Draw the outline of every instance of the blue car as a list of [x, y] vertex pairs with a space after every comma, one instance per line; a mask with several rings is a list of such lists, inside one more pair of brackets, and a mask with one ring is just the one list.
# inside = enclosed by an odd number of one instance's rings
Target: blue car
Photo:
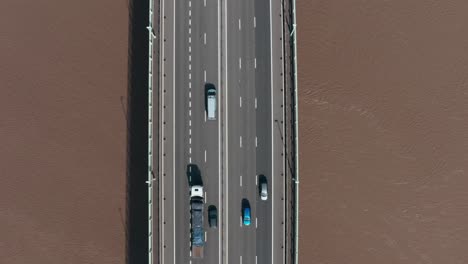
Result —
[[245, 226], [249, 226], [251, 222], [251, 214], [250, 209], [249, 207], [245, 207], [243, 211], [243, 223]]

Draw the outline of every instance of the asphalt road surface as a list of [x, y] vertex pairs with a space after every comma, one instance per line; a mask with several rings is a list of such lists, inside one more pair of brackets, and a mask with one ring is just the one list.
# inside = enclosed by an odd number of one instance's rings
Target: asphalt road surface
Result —
[[[284, 167], [282, 135], [284, 130], [283, 113], [282, 19], [281, 0], [231, 1], [202, 0], [168, 1], [162, 0], [161, 4], [162, 18], [160, 42], [161, 46], [160, 116], [162, 123], [160, 130], [161, 160], [160, 240], [160, 263], [284, 263]], [[203, 184], [205, 193], [205, 236], [204, 258], [196, 259], [191, 256], [190, 245], [190, 206], [189, 187], [196, 184]], [[217, 120], [206, 120], [205, 88], [213, 84], [217, 91]], [[207, 209], [211, 204], [218, 208], [218, 229], [208, 228]], [[260, 201], [258, 181], [263, 178], [267, 181], [269, 194], [268, 201]], [[248, 204], [251, 209], [251, 226], [243, 226], [241, 210]]]

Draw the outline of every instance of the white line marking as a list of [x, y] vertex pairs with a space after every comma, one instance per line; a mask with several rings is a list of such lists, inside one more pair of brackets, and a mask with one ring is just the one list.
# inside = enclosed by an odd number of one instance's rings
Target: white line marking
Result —
[[240, 256], [240, 264], [242, 264], [242, 256]]
[[[176, 103], [175, 96], [175, 80], [176, 74], [175, 67], [175, 63], [173, 63], [173, 73], [172, 71], [173, 79], [173, 90], [172, 94], [173, 98], [173, 120], [172, 118], [173, 126], [173, 150], [172, 148], [173, 154], [173, 171], [171, 172], [175, 173], [175, 118], [175, 101]], [[176, 22], [176, 18], [175, 3], [173, 6], [173, 34], [174, 38], [173, 49], [173, 62], [175, 62], [175, 53], [176, 33], [175, 35], [176, 30], [176, 26], [175, 20]], [[174, 263], [176, 263], [176, 228], [174, 222], [173, 224], [173, 255]], [[172, 177], [173, 183], [172, 181], [173, 187], [173, 198], [172, 196], [173, 202], [173, 219], [175, 219], [176, 214], [175, 187], [175, 177]]]
[[191, 62], [191, 55], [189, 55], [189, 62]]
[[206, 70], [204, 70], [204, 82], [206, 82]]
[[190, 136], [189, 139], [189, 144], [191, 144], [191, 140], [192, 141]]
[[242, 188], [242, 175], [240, 175], [240, 185]]
[[239, 69], [241, 69], [241, 58], [239, 58]]
[[206, 8], [206, 0], [204, 0], [204, 5]]
[[257, 98], [255, 98], [255, 109], [257, 109]]
[[242, 228], [242, 216], [240, 216], [240, 225]]
[[190, 156], [189, 159], [189, 163], [192, 163], [192, 160]]
[[257, 137], [255, 137], [255, 145], [257, 148], [258, 144]]
[[191, 43], [191, 37], [189, 35], [189, 43]]
[[191, 46], [189, 46], [189, 53], [191, 53]]
[[[189, 91], [189, 98], [191, 98], [191, 91]], [[191, 84], [191, 83], [190, 82], [190, 84]], [[191, 88], [191, 87], [190, 86], [190, 88]]]
[[191, 71], [191, 64], [189, 64], [189, 71]]
[[240, 97], [240, 107], [242, 107], [242, 97]]
[[[205, 190], [205, 199], [204, 200], [206, 204], [207, 201], [207, 192]], [[206, 236], [206, 233], [205, 234]]]
[[256, 28], [256, 17], [254, 17], [254, 28]]
[[189, 16], [191, 16], [191, 9], [189, 9]]
[[255, 263], [257, 264], [257, 256], [255, 256]]
[[240, 147], [242, 147], [242, 136], [240, 136]]
[[189, 25], [191, 25], [191, 19], [189, 19]]
[[189, 73], [189, 80], [191, 80], [191, 73]]
[[256, 57], [254, 60], [254, 67], [256, 70], [257, 66]]
[[[218, 203], [222, 209], [221, 194], [222, 193], [221, 188], [222, 177], [221, 170], [221, 133], [221, 123], [219, 120], [218, 125], [218, 173]], [[222, 83], [221, 82], [221, 45], [220, 47], [221, 42], [220, 38], [221, 18], [221, 11], [219, 3], [221, 1], [217, 1], [218, 15], [218, 66], [217, 64], [218, 72], [218, 84]], [[218, 232], [218, 263], [222, 263], [222, 237], [221, 239], [222, 232]], [[221, 216], [220, 225], [224, 222]], [[206, 0], [204, 0], [205, 4], [206, 6]], [[205, 123], [206, 121], [206, 114], [205, 116]]]
[[189, 129], [189, 135], [191, 135], [191, 131], [193, 130]]
[[[207, 240], [207, 232], [205, 230], [205, 243]], [[205, 202], [206, 204], [206, 199]]]
[[[193, 88], [191, 86], [191, 82], [189, 82], [189, 89]], [[189, 95], [191, 98], [191, 92], [189, 90]]]
[[[162, 221], [160, 221], [159, 226], [161, 233], [161, 237], [162, 241], [165, 241], [165, 232]], [[162, 201], [160, 202], [161, 206], [160, 211], [163, 219], [165, 219], [165, 202]], [[166, 196], [165, 195], [165, 188], [164, 190], [165, 182], [164, 177], [160, 178], [161, 183], [162, 197]], [[160, 2], [160, 9], [162, 10], [162, 14], [165, 15], [165, 9], [164, 4], [164, 0]], [[163, 36], [165, 36], [165, 28], [164, 19], [161, 19], [162, 23], [161, 30]], [[165, 172], [165, 164], [164, 159], [161, 162], [161, 173]], [[161, 250], [162, 247], [160, 246], [162, 260], [163, 264], [165, 261], [165, 254], [164, 250]], [[165, 130], [164, 126], [160, 126], [162, 135], [160, 139], [163, 139], [165, 135]], [[161, 114], [161, 118], [164, 123], [165, 117], [165, 112], [164, 108], [160, 108], [162, 109]], [[161, 153], [164, 153], [165, 145], [163, 141], [161, 141]], [[161, 105], [164, 105], [164, 101], [165, 95], [160, 96]], [[160, 60], [161, 69], [162, 67], [162, 72], [164, 72], [164, 62]], [[165, 50], [165, 46], [163, 43], [162, 48], [162, 53], [164, 58]], [[164, 80], [160, 80], [161, 86], [162, 88], [164, 85]]]
[[190, 146], [189, 148], [189, 154], [193, 153], [192, 152], [192, 148]]
[[[227, 227], [229, 226], [229, 212], [228, 208], [229, 200], [229, 191], [228, 193], [229, 188], [228, 183], [229, 183], [228, 179], [229, 173], [229, 156], [228, 133], [229, 129], [228, 110], [229, 110], [228, 103], [228, 68], [229, 70], [227, 59], [225, 59], [225, 87], [224, 91], [226, 91], [225, 98], [225, 120], [226, 124], [225, 133], [225, 160], [226, 164], [225, 169], [225, 177], [224, 182], [226, 182], [226, 186], [224, 194], [226, 195], [225, 204], [225, 211], [226, 213], [225, 218], [226, 222], [224, 230], [227, 238], [222, 240], [225, 241], [225, 246], [226, 250], [225, 255], [225, 259], [223, 263], [229, 263], [229, 231]], [[227, 4], [224, 4], [224, 11], [226, 15], [224, 17], [224, 25], [228, 25], [227, 18], [228, 17]], [[229, 43], [225, 42], [225, 54], [228, 54], [228, 44]], [[227, 30], [225, 28], [224, 32], [225, 36], [225, 40], [228, 40]], [[220, 43], [220, 34], [218, 34], [218, 43]], [[218, 69], [222, 68], [219, 64]], [[220, 61], [220, 56], [218, 58]]]
[[207, 152], [205, 149], [204, 154], [204, 160], [206, 163], [207, 159]]
[[273, 31], [272, 16], [272, 0], [269, 0], [270, 14], [270, 62], [271, 66], [270, 79], [271, 99], [270, 97], [271, 103], [271, 161], [272, 159], [271, 171], [272, 187], [271, 185], [272, 194], [271, 201], [272, 199], [271, 222], [272, 220], [271, 229], [271, 256], [272, 264], [274, 264], [274, 210], [274, 181], [275, 177], [274, 172], [274, 132], [273, 134], [274, 129], [274, 125], [273, 123], [274, 119], [273, 115], [274, 107], [273, 95], [274, 91], [273, 86], [274, 86], [273, 77], [274, 73], [273, 72], [273, 36], [272, 29]]
[[189, 28], [189, 36], [191, 33], [191, 28]]
[[258, 219], [257, 217], [255, 221], [256, 224], [256, 228], [258, 228]]
[[189, 109], [189, 116], [191, 116], [191, 109]]
[[258, 175], [256, 175], [256, 182], [255, 180], [257, 186], [258, 184]]
[[[189, 126], [191, 126], [191, 120], [189, 120]], [[190, 103], [190, 102], [189, 101], [189, 103]]]
[[189, 7], [191, 7], [191, 1], [189, 1]]
[[239, 19], [239, 30], [241, 30], [241, 19]]
[[206, 46], [206, 33], [204, 33], [204, 43]]

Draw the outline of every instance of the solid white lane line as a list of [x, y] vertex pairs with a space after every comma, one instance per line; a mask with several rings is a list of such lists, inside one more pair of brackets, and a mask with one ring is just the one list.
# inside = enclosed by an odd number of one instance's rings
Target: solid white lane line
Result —
[[[221, 128], [221, 121], [218, 121], [218, 203], [224, 212], [222, 203], [221, 194], [222, 193], [221, 186], [222, 179], [221, 166]], [[218, 17], [218, 66], [217, 64], [218, 72], [218, 84], [222, 83], [221, 82], [221, 48], [220, 44], [221, 44], [220, 38], [221, 18], [221, 11], [219, 1], [217, 1]], [[218, 263], [222, 263], [222, 232], [218, 232]], [[221, 217], [220, 226], [223, 222]], [[204, 2], [206, 7], [206, 0]], [[206, 121], [206, 114], [205, 116], [205, 123]]]
[[[227, 227], [229, 227], [229, 211], [228, 207], [229, 201], [229, 183], [228, 179], [229, 175], [229, 149], [228, 138], [229, 130], [228, 109], [229, 111], [228, 102], [228, 96], [229, 92], [228, 87], [228, 73], [229, 69], [227, 59], [223, 62], [225, 63], [225, 87], [224, 91], [226, 91], [225, 96], [225, 121], [226, 125], [225, 132], [225, 163], [226, 161], [225, 168], [225, 190], [224, 194], [226, 195], [225, 203], [225, 213], [226, 211], [225, 219], [226, 223], [224, 226], [226, 227], [225, 229], [226, 239], [222, 239], [225, 241], [225, 258], [223, 263], [229, 263], [229, 230]], [[227, 3], [224, 6], [224, 11], [226, 15], [224, 17], [224, 25], [228, 25], [228, 19]], [[225, 54], [228, 54], [228, 44], [226, 41], [224, 45], [225, 50]], [[225, 28], [224, 32], [225, 40], [228, 40], [227, 30]], [[220, 38], [220, 34], [217, 35], [219, 40]], [[218, 69], [222, 68], [219, 64]], [[220, 40], [217, 43], [221, 43]], [[220, 56], [218, 59], [220, 60]]]
[[241, 58], [239, 58], [239, 69], [241, 69]]
[[254, 28], [256, 28], [256, 17], [254, 17]]
[[242, 188], [242, 174], [240, 177], [240, 185]]
[[255, 109], [257, 109], [257, 98], [255, 98]]
[[242, 97], [240, 97], [240, 107], [242, 107]]
[[[173, 127], [173, 150], [172, 148], [173, 154], [173, 174], [175, 174], [175, 145], [176, 147], [175, 138], [175, 107], [176, 103], [175, 96], [176, 98], [175, 91], [176, 86], [175, 79], [176, 75], [175, 66], [176, 65], [175, 60], [175, 55], [176, 49], [175, 45], [176, 41], [176, 26], [175, 20], [176, 22], [176, 18], [175, 3], [173, 6], [173, 42], [174, 40], [173, 47], [173, 73], [172, 71], [173, 79], [173, 89], [172, 93], [173, 99], [173, 115], [172, 119]], [[174, 263], [178, 263], [176, 261], [176, 226], [173, 222], [173, 257]], [[175, 186], [175, 176], [172, 177], [173, 191], [173, 218], [175, 221], [176, 215]]]
[[242, 136], [240, 136], [240, 147], [242, 147]]
[[256, 57], [254, 60], [254, 67], [256, 70], [257, 66]]
[[271, 64], [270, 71], [270, 79], [271, 99], [270, 97], [271, 103], [271, 158], [272, 162], [271, 169], [271, 176], [272, 182], [271, 191], [272, 195], [271, 199], [272, 203], [271, 218], [272, 223], [271, 224], [271, 256], [272, 264], [274, 264], [274, 213], [275, 209], [274, 198], [274, 181], [275, 177], [274, 170], [274, 122], [273, 124], [274, 118], [273, 114], [274, 109], [274, 105], [273, 96], [274, 91], [273, 86], [274, 86], [273, 77], [274, 76], [273, 69], [273, 36], [272, 32], [273, 28], [272, 19], [272, 0], [269, 0], [270, 14], [270, 66]]
[[204, 70], [204, 82], [206, 82], [206, 70]]
[[239, 19], [239, 30], [241, 30], [241, 19]]
[[204, 160], [206, 163], [207, 159], [207, 152], [205, 149], [204, 154]]
[[206, 33], [204, 33], [204, 43], [206, 46]]

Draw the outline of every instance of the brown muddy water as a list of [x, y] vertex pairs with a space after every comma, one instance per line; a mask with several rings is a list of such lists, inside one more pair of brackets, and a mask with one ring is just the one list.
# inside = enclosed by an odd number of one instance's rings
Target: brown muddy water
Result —
[[298, 31], [301, 161], [300, 263], [352, 264], [377, 263], [381, 264], [400, 263], [417, 264], [468, 263], [468, 11], [468, 1], [432, 1], [298, 0]]
[[127, 178], [128, 164], [127, 105], [129, 86], [129, 6], [126, 0], [82, 1], [65, 1], [57, 0], [27, 1], [8, 0], [0, 2], [0, 159], [0, 263], [10, 264], [41, 263], [126, 263], [128, 252], [126, 231], [128, 227], [128, 183]]

